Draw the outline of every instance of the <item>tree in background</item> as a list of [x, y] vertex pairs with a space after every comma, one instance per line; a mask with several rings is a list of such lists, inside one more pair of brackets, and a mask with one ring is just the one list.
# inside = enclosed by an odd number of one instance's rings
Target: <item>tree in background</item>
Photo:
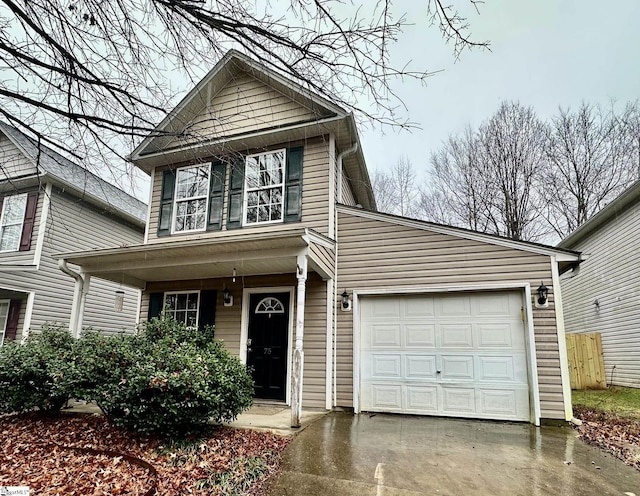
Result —
[[417, 214], [417, 205], [420, 192], [418, 188], [416, 171], [407, 157], [400, 157], [396, 163], [388, 170], [376, 170], [372, 176], [372, 185], [378, 208], [381, 211], [402, 216], [413, 217]]
[[481, 154], [479, 149], [480, 143], [471, 127], [467, 127], [461, 136], [450, 136], [439, 151], [433, 153], [431, 157], [431, 176], [430, 187], [421, 189], [419, 210], [422, 216], [430, 220], [445, 224], [451, 224], [483, 232], [489, 231], [491, 220], [490, 203], [486, 200], [493, 194], [487, 189], [491, 186], [482, 174], [482, 167], [480, 163]]
[[[475, 130], [468, 126], [460, 135], [451, 135], [440, 149], [431, 155], [429, 173], [414, 210], [417, 216], [423, 219], [517, 239], [553, 243], [566, 236], [596, 213], [640, 176], [640, 108], [637, 101], [629, 103], [618, 113], [613, 105], [608, 109], [584, 103], [575, 111], [561, 108], [549, 123], [542, 122], [532, 109], [517, 103], [503, 102], [497, 112]], [[375, 187], [379, 209], [396, 213], [398, 188], [388, 177], [384, 188]]]
[[[532, 109], [515, 102], [504, 102], [495, 114], [475, 131], [468, 127], [461, 136], [451, 136], [439, 151], [432, 154], [429, 186], [423, 190], [421, 210], [424, 217], [431, 220], [516, 239], [535, 240], [544, 234], [544, 226], [540, 218], [540, 197], [535, 193], [544, 161], [545, 125], [536, 116]], [[439, 205], [439, 213], [434, 207]]]
[[[546, 158], [548, 162], [548, 170], [544, 176], [542, 186], [539, 190], [541, 197], [548, 203], [550, 214], [548, 218], [549, 223], [559, 237], [564, 237], [586, 221], [620, 193], [638, 174], [637, 165], [632, 162], [632, 142], [627, 135], [627, 130], [621, 117], [616, 114], [613, 107], [605, 108], [583, 103], [575, 111], [559, 108], [559, 114], [552, 119], [551, 127], [546, 146]], [[631, 110], [628, 106], [626, 114]]]
[[[172, 84], [188, 78], [194, 84], [231, 48], [235, 48], [365, 119], [394, 126], [406, 127], [412, 124], [399, 116], [398, 107], [403, 104], [390, 89], [391, 82], [398, 78], [425, 79], [429, 74], [425, 69], [409, 70], [404, 61], [390, 62], [389, 49], [407, 22], [386, 0], [351, 8], [338, 0], [292, 0], [280, 3], [233, 0], [200, 1], [196, 0], [51, 0], [44, 2], [28, 0], [0, 0], [0, 55], [4, 74], [0, 81], [0, 116], [33, 138], [72, 154], [78, 160], [89, 156], [95, 163], [102, 155], [104, 167], [115, 155], [122, 157], [175, 106], [176, 91]], [[445, 6], [438, 0], [428, 0], [426, 15], [454, 45], [456, 55], [467, 47], [488, 45], [470, 40], [467, 21], [453, 7]], [[476, 0], [461, 1], [476, 8]]]

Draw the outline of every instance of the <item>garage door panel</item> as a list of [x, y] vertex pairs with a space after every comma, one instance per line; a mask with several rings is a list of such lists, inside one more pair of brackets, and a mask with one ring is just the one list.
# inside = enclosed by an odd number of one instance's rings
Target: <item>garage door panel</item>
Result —
[[519, 292], [504, 292], [451, 294], [363, 296], [360, 303], [360, 405], [362, 410], [509, 420], [529, 420], [529, 395], [526, 336], [521, 316], [522, 296]]
[[408, 295], [402, 300], [404, 304], [404, 311], [403, 315], [406, 317], [431, 317], [435, 316], [435, 312], [434, 297], [424, 296], [425, 295], [415, 296]]
[[376, 378], [402, 379], [402, 365], [401, 367], [402, 357], [400, 354], [372, 354], [370, 377]]
[[480, 413], [488, 417], [503, 419], [521, 419], [529, 413], [523, 410], [521, 405], [525, 405], [528, 394], [527, 389], [520, 388], [518, 389], [502, 389], [498, 390], [490, 389], [479, 389], [480, 407]]
[[507, 348], [511, 349], [515, 348], [520, 349], [524, 349], [524, 339], [516, 339], [514, 344], [514, 331], [512, 325], [508, 323], [500, 324], [477, 324], [478, 348]]
[[471, 316], [471, 305], [469, 296], [465, 294], [459, 295], [447, 295], [447, 297], [438, 299], [439, 304], [438, 307], [439, 311], [438, 313], [440, 317], [445, 317], [449, 316], [453, 317], [466, 316]]
[[397, 299], [382, 299], [369, 310], [369, 314], [372, 318], [389, 317], [393, 317], [398, 318], [401, 314], [400, 309], [401, 305], [401, 301]]
[[439, 411], [438, 404], [438, 388], [435, 386], [420, 386], [408, 385], [406, 388], [406, 396], [407, 401], [406, 408], [407, 412], [414, 412], [419, 413], [426, 412], [435, 414]]
[[380, 384], [372, 384], [371, 389], [371, 405], [373, 410], [392, 411], [400, 411], [403, 407], [402, 401], [403, 393], [403, 389], [401, 385]]
[[513, 356], [482, 356], [478, 357], [479, 365], [479, 373], [478, 378], [480, 381], [495, 382], [515, 382], [516, 378], [514, 362]]
[[466, 388], [443, 386], [442, 389], [442, 413], [446, 415], [459, 415], [462, 413], [472, 414], [476, 413], [475, 388]]
[[435, 324], [407, 324], [404, 326], [405, 344], [407, 348], [436, 348], [436, 328]]
[[457, 356], [441, 355], [441, 377], [443, 381], [450, 380], [461, 381], [459, 380], [474, 381], [475, 379], [474, 366], [474, 356]]
[[513, 314], [513, 311], [510, 298], [504, 298], [504, 294], [494, 293], [487, 293], [473, 297], [473, 313], [478, 316], [483, 317], [507, 317]]
[[411, 380], [423, 379], [426, 380], [436, 380], [436, 355], [406, 355], [405, 358], [406, 369], [405, 378]]
[[389, 347], [396, 348], [401, 347], [401, 342], [402, 326], [399, 324], [376, 324], [371, 325], [370, 340], [369, 346], [372, 348], [377, 348], [388, 349]]
[[441, 337], [440, 340], [440, 346], [443, 348], [465, 348], [469, 349], [473, 348], [473, 329], [472, 324], [441, 324], [438, 329]]

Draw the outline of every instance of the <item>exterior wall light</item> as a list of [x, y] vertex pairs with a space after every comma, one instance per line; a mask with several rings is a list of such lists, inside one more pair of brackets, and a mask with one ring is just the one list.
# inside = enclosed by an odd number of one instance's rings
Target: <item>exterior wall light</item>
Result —
[[548, 287], [541, 281], [540, 285], [537, 289], [536, 308], [548, 308]]
[[223, 291], [223, 303], [225, 307], [229, 307], [233, 306], [233, 297], [230, 292], [226, 287]]
[[116, 312], [123, 312], [124, 296], [125, 295], [124, 291], [120, 290], [116, 290], [115, 292], [114, 309]]
[[351, 309], [351, 301], [349, 297], [349, 295], [345, 289], [343, 293], [341, 295], [342, 300], [341, 301], [341, 310], [344, 311], [350, 311]]

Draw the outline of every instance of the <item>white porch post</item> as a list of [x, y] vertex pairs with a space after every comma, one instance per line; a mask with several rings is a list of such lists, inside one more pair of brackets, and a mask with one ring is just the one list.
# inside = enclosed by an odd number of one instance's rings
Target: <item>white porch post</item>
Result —
[[304, 367], [303, 336], [304, 338], [304, 318], [306, 293], [307, 261], [306, 254], [302, 254], [297, 256], [297, 274], [296, 323], [295, 347], [293, 358], [292, 391], [291, 412], [291, 426], [296, 428], [300, 426], [300, 422], [302, 414], [303, 371]]

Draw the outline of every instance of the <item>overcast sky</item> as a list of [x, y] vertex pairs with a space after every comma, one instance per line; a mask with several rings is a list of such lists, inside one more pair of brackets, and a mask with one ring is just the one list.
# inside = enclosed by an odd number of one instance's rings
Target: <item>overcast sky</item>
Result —
[[575, 107], [582, 101], [607, 104], [610, 99], [615, 99], [621, 106], [640, 97], [640, 0], [618, 0], [614, 2], [586, 0], [487, 0], [480, 8], [480, 16], [470, 9], [468, 13], [473, 37], [479, 41], [490, 40], [491, 51], [478, 50], [464, 53], [456, 63], [452, 55], [452, 46], [446, 45], [435, 27], [429, 27], [425, 19], [426, 0], [402, 0], [394, 3], [394, 11], [407, 13], [407, 20], [414, 23], [402, 36], [392, 53], [393, 60], [404, 61], [411, 58], [417, 67], [425, 67], [432, 71], [443, 70], [428, 80], [426, 88], [415, 82], [397, 83], [395, 87], [408, 107], [410, 120], [420, 123], [421, 128], [410, 133], [361, 129], [361, 139], [369, 170], [392, 166], [403, 153], [420, 172], [426, 170], [430, 154], [438, 149], [449, 134], [460, 132], [467, 123], [475, 127], [494, 113], [502, 100], [516, 100], [533, 108], [542, 119], [556, 114], [559, 105]]

